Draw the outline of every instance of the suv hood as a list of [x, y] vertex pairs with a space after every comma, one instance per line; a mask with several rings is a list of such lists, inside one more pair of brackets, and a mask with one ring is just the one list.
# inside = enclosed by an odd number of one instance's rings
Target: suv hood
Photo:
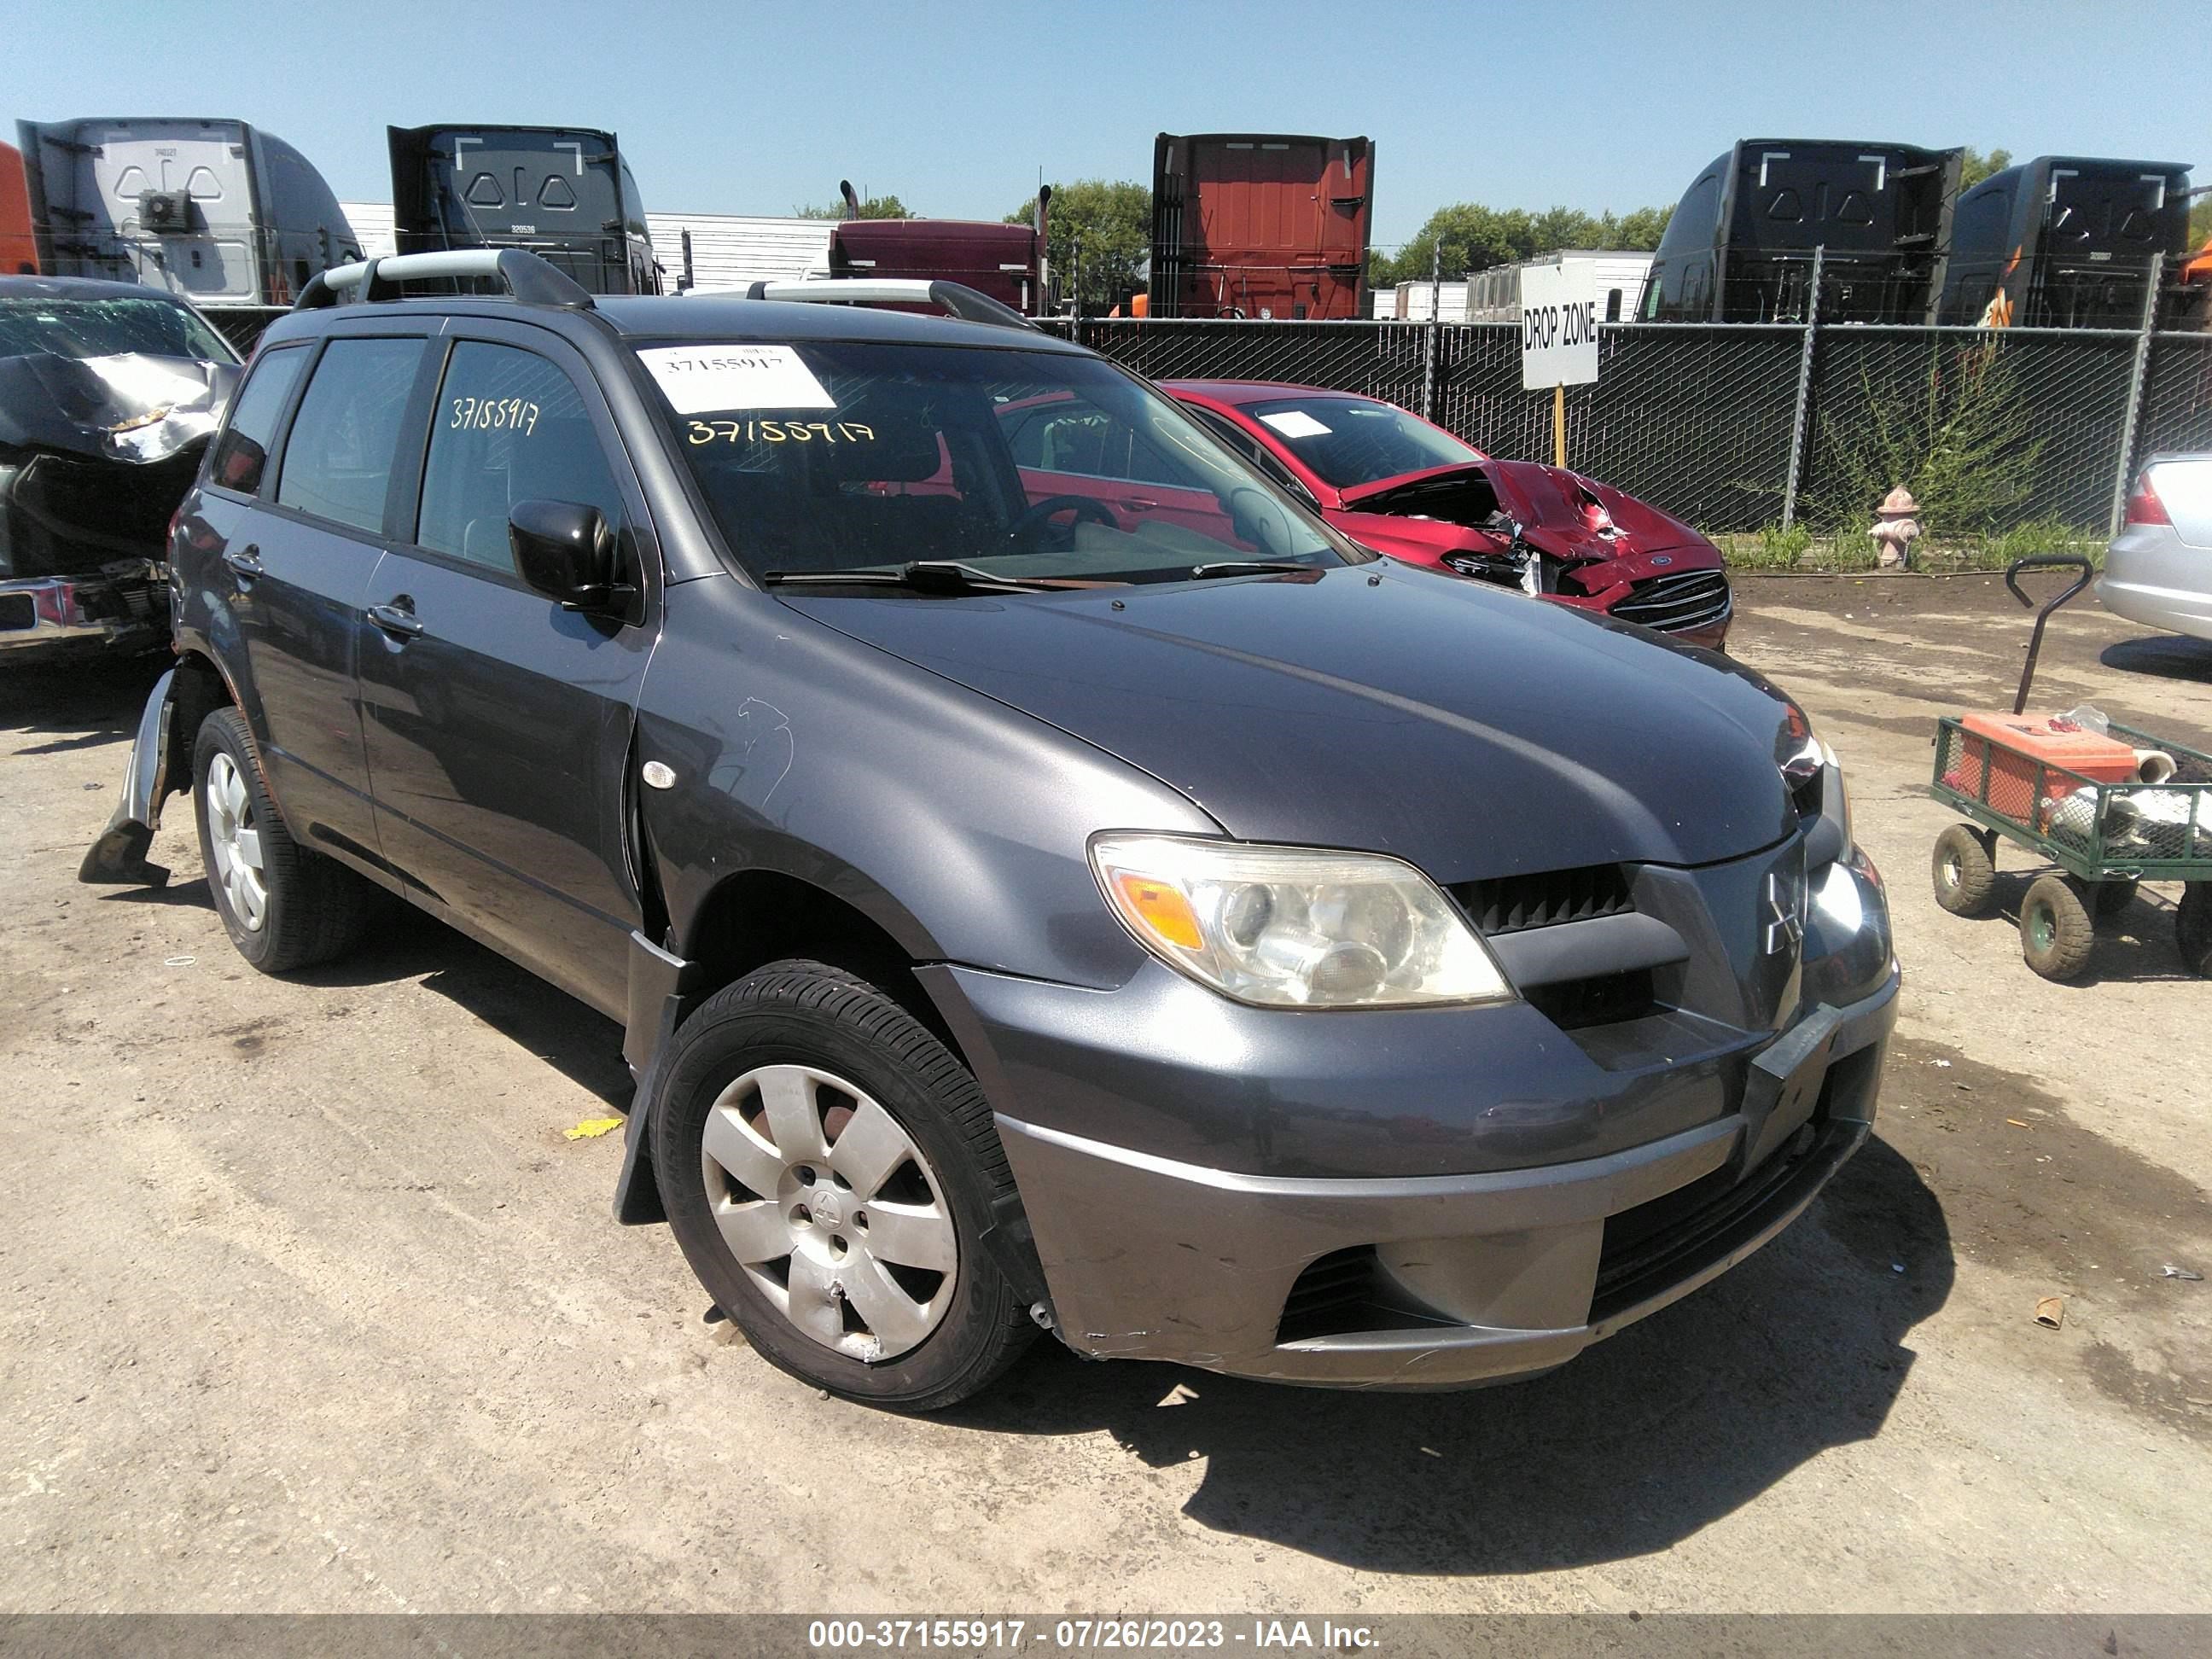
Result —
[[1622, 861], [1695, 865], [1736, 857], [1784, 839], [1797, 824], [1776, 759], [1788, 705], [1768, 683], [1740, 665], [1585, 614], [1417, 568], [1378, 564], [1304, 574], [1043, 594], [933, 599], [810, 595], [779, 589], [780, 600], [823, 623], [1082, 738], [1176, 787], [1239, 839], [1371, 849], [1401, 856], [1443, 883]]

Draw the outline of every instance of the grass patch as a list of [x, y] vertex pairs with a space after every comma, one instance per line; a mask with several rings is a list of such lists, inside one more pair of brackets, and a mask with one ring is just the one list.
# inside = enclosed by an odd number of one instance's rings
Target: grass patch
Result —
[[[1770, 574], [1857, 574], [1877, 569], [1880, 549], [1872, 538], [1862, 532], [1816, 535], [1802, 524], [1785, 530], [1775, 524], [1753, 532], [1708, 534], [1731, 571]], [[1926, 538], [1915, 544], [1914, 568], [1921, 572], [2002, 571], [2019, 558], [2059, 553], [2086, 557], [2101, 570], [2107, 543], [2053, 518], [2033, 521], [1993, 535]]]

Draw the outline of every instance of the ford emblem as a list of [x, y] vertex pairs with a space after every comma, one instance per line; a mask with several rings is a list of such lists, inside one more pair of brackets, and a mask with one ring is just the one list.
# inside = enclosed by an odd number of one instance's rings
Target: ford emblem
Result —
[[1650, 562], [1655, 567], [1662, 567], [1670, 566], [1674, 562], [1671, 556], [1661, 555], [1653, 556]]

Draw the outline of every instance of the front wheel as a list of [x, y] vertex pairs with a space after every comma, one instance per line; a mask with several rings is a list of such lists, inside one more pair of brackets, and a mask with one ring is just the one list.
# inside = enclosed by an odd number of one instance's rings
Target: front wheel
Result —
[[1012, 1362], [1035, 1333], [1018, 1297], [981, 1243], [996, 1203], [1014, 1188], [987, 1104], [973, 1077], [929, 1030], [875, 987], [822, 963], [791, 960], [761, 969], [713, 996], [678, 1027], [653, 1111], [653, 1163], [671, 1227], [700, 1281], [765, 1359], [807, 1382], [848, 1396], [912, 1412], [940, 1409], [976, 1393]]
[[2030, 886], [2024, 900], [2020, 919], [2024, 957], [2032, 969], [2046, 979], [2060, 981], [2073, 980], [2085, 969], [2096, 943], [2093, 919], [2075, 884], [2058, 875], [2048, 874], [2038, 878]]
[[1937, 904], [1949, 914], [1969, 917], [1985, 915], [1993, 906], [1996, 872], [1993, 854], [1994, 836], [1964, 822], [1947, 827], [1935, 842], [1931, 874]]

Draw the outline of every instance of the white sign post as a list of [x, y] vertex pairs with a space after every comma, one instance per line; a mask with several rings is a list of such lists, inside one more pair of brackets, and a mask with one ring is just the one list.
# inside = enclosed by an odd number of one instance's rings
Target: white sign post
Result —
[[1521, 273], [1522, 385], [1525, 390], [1553, 389], [1554, 465], [1565, 467], [1565, 386], [1595, 382], [1599, 377], [1595, 271], [1589, 261], [1562, 261], [1559, 264], [1524, 267]]

